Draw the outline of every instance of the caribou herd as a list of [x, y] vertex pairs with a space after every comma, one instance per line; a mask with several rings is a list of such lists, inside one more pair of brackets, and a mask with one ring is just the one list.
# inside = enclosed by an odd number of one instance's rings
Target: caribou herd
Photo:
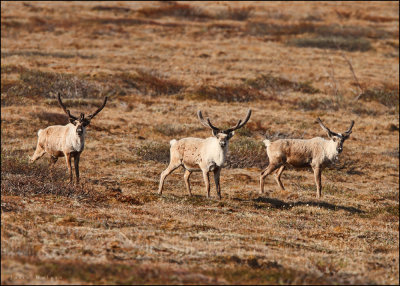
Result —
[[[200, 138], [189, 137], [178, 140], [174, 139], [170, 141], [170, 162], [168, 166], [161, 174], [158, 192], [161, 196], [165, 178], [181, 165], [184, 169], [184, 179], [187, 191], [191, 197], [189, 178], [193, 171], [202, 171], [207, 197], [210, 197], [210, 190], [209, 173], [213, 171], [217, 195], [221, 200], [220, 174], [226, 160], [229, 142], [236, 130], [243, 127], [250, 119], [252, 112], [249, 108], [245, 120], [239, 120], [235, 126], [224, 130], [216, 127], [211, 122], [209, 118], [205, 120], [200, 109], [197, 113], [200, 123], [212, 130], [212, 136], [204, 139]], [[323, 124], [320, 118], [316, 119], [323, 130], [327, 133], [329, 140], [319, 137], [308, 139], [280, 139], [272, 142], [266, 138], [264, 142], [269, 160], [268, 166], [261, 172], [259, 193], [264, 194], [264, 180], [270, 174], [275, 172], [275, 178], [281, 190], [285, 190], [280, 178], [286, 166], [290, 166], [295, 168], [304, 167], [309, 167], [313, 168], [317, 190], [316, 194], [317, 198], [321, 198], [321, 170], [328, 163], [336, 160], [343, 149], [343, 144], [352, 132], [354, 121], [351, 121], [349, 128], [344, 133], [335, 133]], [[93, 113], [85, 117], [83, 112], [79, 117], [73, 116], [63, 103], [59, 93], [57, 97], [59, 105], [68, 116], [69, 121], [68, 125], [54, 125], [38, 131], [37, 147], [30, 161], [32, 163], [40, 158], [47, 152], [50, 156], [50, 172], [59, 157], [65, 157], [71, 183], [73, 179], [71, 163], [71, 158], [74, 158], [76, 183], [79, 184], [79, 164], [80, 156], [84, 149], [86, 128], [94, 117], [104, 108], [107, 102], [107, 97], [105, 97], [102, 105]]]

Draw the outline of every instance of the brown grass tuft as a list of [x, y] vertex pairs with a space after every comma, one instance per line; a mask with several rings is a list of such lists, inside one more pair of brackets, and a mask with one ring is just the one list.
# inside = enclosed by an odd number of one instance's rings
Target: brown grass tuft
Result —
[[51, 52], [31, 51], [12, 51], [10, 52], [2, 52], [1, 55], [2, 58], [10, 57], [15, 55], [25, 57], [49, 57], [67, 59], [78, 57], [84, 59], [92, 59], [96, 56], [92, 55], [85, 55], [78, 53], [74, 54], [70, 53], [58, 52]]
[[246, 168], [255, 167], [262, 168], [266, 166], [269, 162], [265, 147], [263, 143], [259, 140], [255, 140], [251, 138], [240, 138], [231, 142], [229, 148], [226, 164], [228, 168]]
[[364, 91], [364, 93], [360, 95], [360, 98], [365, 101], [375, 101], [380, 103], [388, 107], [399, 107], [399, 86], [397, 85], [385, 85], [382, 87], [378, 87], [370, 88]]
[[249, 87], [245, 85], [234, 85], [216, 86], [202, 85], [194, 91], [191, 97], [198, 100], [214, 100], [222, 102], [248, 102], [256, 99], [261, 97], [259, 91], [253, 88]]
[[287, 35], [314, 34], [317, 38], [322, 37], [348, 38], [352, 38], [356, 40], [360, 38], [370, 38], [375, 39], [393, 37], [394, 33], [385, 30], [367, 27], [353, 26], [345, 26], [336, 24], [326, 25], [318, 24], [314, 22], [310, 22], [301, 22], [293, 24], [280, 24], [264, 22], [249, 22], [246, 24], [245, 33], [253, 35], [278, 35], [276, 36]]
[[214, 18], [222, 20], [227, 19], [240, 21], [244, 21], [249, 19], [253, 14], [254, 7], [229, 7], [218, 13], [217, 14]]
[[154, 161], [164, 163], [169, 163], [170, 149], [170, 145], [167, 143], [152, 142], [150, 143], [146, 143], [136, 149], [136, 154], [144, 160], [150, 161]]
[[75, 198], [84, 201], [96, 201], [96, 199], [101, 199], [95, 190], [90, 187], [83, 188], [66, 183], [66, 171], [59, 168], [53, 168], [53, 174], [50, 174], [49, 167], [41, 162], [37, 162], [34, 164], [28, 164], [25, 159], [23, 159], [17, 155], [2, 152], [1, 163], [1, 174], [2, 178], [1, 185], [1, 194], [4, 195], [28, 197], [40, 195], [48, 195], [61, 196], [71, 198]]
[[287, 43], [294, 46], [301, 47], [312, 47], [324, 49], [337, 49], [349, 51], [360, 51], [364, 52], [372, 49], [372, 47], [369, 40], [362, 38], [354, 38], [332, 37], [316, 37], [312, 38], [300, 38], [290, 39]]
[[101, 92], [101, 88], [95, 84], [72, 74], [67, 74], [51, 72], [46, 72], [38, 70], [25, 70], [23, 69], [19, 75], [19, 83], [8, 89], [6, 93], [10, 96], [21, 97], [30, 97], [34, 98], [38, 97], [47, 98], [54, 98], [59, 91], [63, 97], [70, 98], [78, 98], [97, 97]]
[[245, 81], [246, 84], [254, 88], [261, 90], [266, 90], [272, 92], [272, 93], [287, 90], [299, 91], [310, 94], [318, 93], [319, 91], [318, 89], [313, 87], [310, 82], [299, 82], [291, 81], [282, 77], [277, 77], [270, 74], [265, 74], [257, 77], [253, 79], [249, 79]]
[[212, 17], [205, 12], [199, 7], [194, 7], [188, 4], [184, 4], [173, 1], [170, 1], [165, 4], [158, 7], [148, 7], [138, 10], [139, 13], [146, 17], [154, 18], [158, 18], [168, 16], [187, 19], [196, 20], [202, 20], [209, 19]]
[[65, 125], [69, 123], [68, 116], [64, 114], [60, 113], [47, 112], [41, 111], [43, 112], [35, 113], [31, 113], [30, 116], [35, 119], [35, 118], [39, 118], [40, 121], [47, 123], [47, 125]]
[[96, 11], [100, 11], [111, 12], [118, 13], [122, 12], [123, 13], [127, 13], [131, 11], [131, 9], [127, 7], [112, 6], [108, 6], [98, 5], [91, 8], [91, 10]]

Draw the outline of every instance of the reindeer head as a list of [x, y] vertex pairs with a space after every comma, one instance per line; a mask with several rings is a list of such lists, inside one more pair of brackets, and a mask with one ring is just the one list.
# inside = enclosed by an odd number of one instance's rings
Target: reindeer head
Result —
[[249, 109], [246, 117], [243, 122], [239, 120], [235, 127], [224, 130], [222, 130], [216, 127], [211, 123], [209, 118], [206, 120], [203, 118], [202, 113], [199, 109], [198, 113], [198, 117], [200, 121], [203, 125], [212, 129], [213, 136], [215, 136], [218, 140], [221, 147], [223, 147], [227, 146], [228, 142], [232, 137], [234, 134], [234, 130], [238, 129], [242, 127], [246, 124], [249, 119], [251, 115], [251, 109]]
[[66, 109], [66, 108], [61, 99], [60, 94], [58, 94], [58, 101], [60, 105], [66, 114], [68, 115], [70, 123], [72, 123], [76, 128], [76, 132], [78, 136], [80, 136], [84, 133], [86, 128], [90, 123], [91, 119], [93, 119], [104, 107], [107, 101], [108, 97], [105, 97], [102, 106], [97, 109], [93, 114], [91, 114], [85, 118], [84, 112], [80, 114], [79, 118], [72, 115], [71, 116], [70, 110]]
[[342, 134], [333, 132], [323, 124], [319, 117], [318, 119], [317, 117], [317, 121], [320, 125], [324, 131], [326, 131], [329, 137], [332, 141], [336, 143], [336, 150], [338, 153], [339, 155], [343, 150], [343, 144], [345, 140], [347, 140], [352, 132], [353, 124], [354, 126], [354, 121], [352, 120], [350, 124], [350, 126], [347, 131], [346, 131]]

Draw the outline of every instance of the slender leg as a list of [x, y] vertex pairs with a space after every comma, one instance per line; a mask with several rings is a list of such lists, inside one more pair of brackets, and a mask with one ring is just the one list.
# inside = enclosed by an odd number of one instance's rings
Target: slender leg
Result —
[[71, 154], [69, 153], [64, 153], [65, 155], [67, 165], [70, 179], [70, 183], [72, 182], [72, 178], [73, 174], [72, 176], [71, 160]]
[[161, 174], [159, 186], [158, 194], [162, 195], [162, 191], [165, 178], [173, 171], [181, 165], [181, 163], [179, 162], [174, 164], [171, 162], [167, 168], [167, 169], [162, 172]]
[[216, 167], [214, 170], [214, 179], [216, 187], [216, 189], [219, 199], [221, 199], [221, 195], [220, 180], [220, 176], [221, 168]]
[[320, 198], [321, 196], [321, 191], [322, 187], [321, 182], [321, 172], [322, 170], [320, 166], [315, 166], [314, 168], [313, 166], [315, 182], [317, 187], [317, 198]]
[[264, 192], [264, 180], [266, 176], [267, 176], [279, 167], [279, 165], [273, 164], [270, 163], [270, 164], [266, 169], [262, 171], [260, 178], [260, 194], [263, 194]]
[[38, 143], [35, 151], [32, 157], [30, 157], [30, 163], [32, 163], [39, 159], [40, 158], [46, 153], [44, 149], [43, 149]]
[[210, 198], [210, 189], [209, 174], [207, 170], [203, 170], [203, 176], [204, 180], [207, 193], [207, 198]]
[[78, 153], [74, 155], [74, 163], [75, 171], [76, 179], [76, 183], [79, 184], [79, 165], [80, 157], [81, 153]]
[[285, 190], [285, 189], [280, 179], [281, 176], [285, 168], [285, 167], [283, 164], [277, 171], [275, 174], [275, 179], [281, 189], [281, 190]]
[[188, 171], [190, 170], [185, 169], [184, 178], [187, 190], [189, 194], [189, 196], [193, 196], [192, 195], [190, 187], [189, 179], [192, 172]]
[[49, 163], [50, 175], [52, 179], [53, 176], [53, 172], [54, 166], [58, 159], [58, 157], [50, 156]]

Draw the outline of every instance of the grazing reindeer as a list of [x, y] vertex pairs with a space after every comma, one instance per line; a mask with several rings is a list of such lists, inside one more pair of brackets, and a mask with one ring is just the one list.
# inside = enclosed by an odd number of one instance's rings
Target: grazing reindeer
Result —
[[231, 139], [234, 134], [234, 130], [241, 128], [247, 123], [251, 115], [251, 110], [249, 110], [246, 117], [243, 122], [239, 120], [235, 127], [224, 130], [218, 128], [211, 124], [210, 119], [204, 120], [201, 111], [198, 111], [198, 118], [203, 125], [212, 129], [213, 136], [203, 139], [190, 137], [181, 139], [178, 141], [174, 139], [170, 141], [170, 162], [168, 168], [161, 173], [158, 193], [162, 195], [162, 190], [165, 178], [173, 171], [182, 165], [185, 169], [184, 178], [187, 190], [190, 196], [192, 196], [189, 181], [189, 177], [193, 171], [202, 171], [208, 198], [210, 197], [209, 172], [213, 170], [216, 188], [219, 199], [221, 199], [220, 178], [220, 173], [226, 158], [229, 140]]
[[349, 138], [355, 121], [351, 121], [350, 127], [343, 134], [333, 132], [326, 127], [318, 117], [317, 121], [325, 132], [326, 131], [330, 139], [331, 140], [326, 140], [320, 137], [316, 137], [308, 140], [298, 139], [282, 139], [272, 142], [268, 140], [263, 141], [267, 148], [267, 152], [269, 159], [269, 165], [261, 172], [260, 181], [260, 193], [264, 193], [264, 178], [277, 169], [275, 179], [281, 189], [284, 190], [283, 184], [280, 179], [286, 165], [290, 165], [298, 168], [299, 167], [311, 166], [314, 172], [315, 181], [317, 188], [317, 198], [321, 198], [321, 174], [323, 165], [337, 159], [338, 155], [342, 152], [344, 141]]
[[64, 126], [58, 125], [50, 126], [44, 129], [40, 129], [38, 132], [38, 140], [35, 152], [29, 161], [32, 163], [43, 156], [47, 152], [50, 156], [50, 171], [59, 158], [65, 156], [70, 178], [70, 182], [72, 182], [72, 178], [71, 157], [74, 157], [74, 162], [76, 178], [76, 182], [79, 183], [79, 164], [80, 156], [84, 148], [84, 143], [86, 131], [86, 127], [90, 124], [90, 122], [105, 106], [108, 98], [106, 96], [103, 103], [93, 114], [86, 117], [82, 112], [79, 118], [72, 115], [68, 109], [67, 110], [61, 99], [60, 94], [58, 94], [58, 101], [60, 105], [69, 118], [70, 123]]

